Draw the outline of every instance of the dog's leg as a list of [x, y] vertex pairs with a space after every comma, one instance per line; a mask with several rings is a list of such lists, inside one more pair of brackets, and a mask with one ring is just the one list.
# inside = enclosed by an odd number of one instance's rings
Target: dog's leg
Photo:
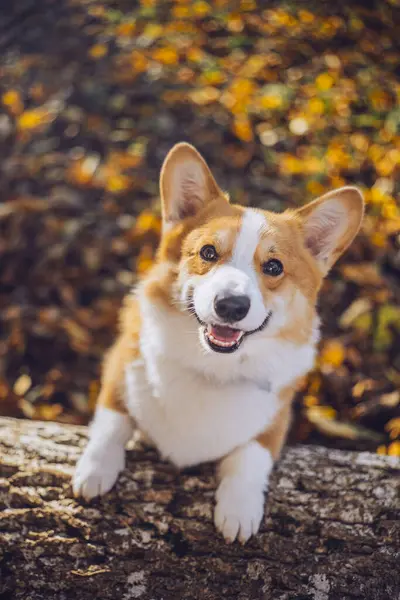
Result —
[[286, 403], [278, 414], [272, 425], [255, 439], [236, 449], [221, 461], [219, 468], [220, 483], [216, 493], [216, 505], [214, 519], [217, 530], [221, 532], [227, 542], [233, 542], [237, 537], [241, 543], [245, 543], [250, 537], [258, 532], [264, 512], [264, 494], [267, 489], [270, 474], [273, 467], [274, 461], [278, 457], [284, 442], [290, 421], [290, 406]]
[[82, 496], [88, 500], [96, 496], [105, 494], [112, 488], [120, 472], [125, 468], [125, 446], [132, 434], [133, 428], [128, 415], [100, 406], [96, 410], [95, 416], [90, 428], [90, 435], [89, 442], [77, 464], [73, 479], [73, 491], [75, 496]]
[[125, 466], [125, 446], [133, 434], [133, 424], [126, 411], [123, 399], [124, 391], [124, 367], [127, 362], [128, 355], [132, 352], [132, 345], [129, 340], [121, 336], [111, 349], [105, 360], [102, 384], [94, 419], [90, 427], [89, 442], [77, 464], [73, 479], [73, 491], [75, 496], [82, 496], [87, 499], [104, 494], [112, 488], [119, 474]]
[[240, 542], [245, 543], [251, 535], [257, 533], [263, 516], [264, 498], [264, 493], [267, 487], [269, 475], [273, 466], [273, 461], [270, 451], [262, 447], [258, 441], [254, 440], [238, 448], [221, 461], [219, 473], [221, 479], [216, 494], [216, 505], [214, 519], [216, 527], [228, 542], [232, 542], [238, 537]]

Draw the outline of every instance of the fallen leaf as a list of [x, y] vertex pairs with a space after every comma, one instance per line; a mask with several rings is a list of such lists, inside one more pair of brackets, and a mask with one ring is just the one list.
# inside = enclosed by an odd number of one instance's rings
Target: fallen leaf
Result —
[[24, 396], [26, 393], [30, 388], [32, 384], [32, 381], [29, 375], [25, 374], [22, 374], [17, 380], [14, 384], [13, 390], [15, 394], [19, 395], [20, 396]]
[[350, 264], [342, 266], [340, 270], [345, 279], [361, 285], [383, 286], [384, 282], [380, 274], [378, 266], [372, 263], [362, 263], [356, 265]]
[[343, 328], [349, 328], [359, 316], [372, 310], [372, 302], [367, 298], [358, 298], [347, 308], [341, 316], [339, 320], [339, 325]]

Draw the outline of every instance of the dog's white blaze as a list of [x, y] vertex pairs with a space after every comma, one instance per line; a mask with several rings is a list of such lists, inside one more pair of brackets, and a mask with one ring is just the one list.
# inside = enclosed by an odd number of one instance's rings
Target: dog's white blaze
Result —
[[262, 233], [265, 232], [268, 227], [267, 219], [260, 213], [252, 209], [247, 209], [244, 213], [240, 230], [236, 242], [230, 264], [235, 267], [246, 272], [254, 278], [255, 272], [253, 263], [255, 252], [260, 241]]
[[[231, 260], [224, 264], [215, 266], [208, 274], [199, 278], [193, 278], [188, 280], [187, 288], [194, 287], [194, 303], [196, 312], [200, 319], [206, 323], [210, 322], [217, 323], [221, 322], [214, 310], [214, 301], [216, 297], [233, 294], [246, 295], [250, 298], [251, 304], [250, 309], [246, 317], [240, 321], [239, 327], [244, 331], [251, 331], [257, 329], [264, 321], [268, 313], [264, 303], [260, 288], [254, 261], [255, 252], [264, 232], [268, 230], [268, 222], [264, 215], [252, 209], [244, 210], [241, 226], [233, 250]], [[224, 239], [224, 232], [222, 229], [218, 234], [220, 239]], [[185, 288], [184, 294], [188, 293]]]

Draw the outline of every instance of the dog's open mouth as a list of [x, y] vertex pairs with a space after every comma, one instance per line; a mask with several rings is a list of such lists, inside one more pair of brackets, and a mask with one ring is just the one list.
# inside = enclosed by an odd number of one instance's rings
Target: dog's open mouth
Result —
[[209, 324], [204, 329], [204, 335], [207, 342], [211, 349], [218, 352], [232, 352], [238, 349], [244, 336], [244, 332], [238, 329], [234, 329], [226, 326], [216, 325]]
[[195, 316], [199, 324], [201, 325], [204, 339], [207, 344], [213, 351], [223, 353], [230, 353], [234, 352], [239, 348], [245, 337], [249, 336], [255, 333], [260, 332], [267, 326], [272, 315], [272, 311], [268, 312], [264, 320], [258, 328], [250, 331], [246, 331], [223, 325], [211, 324], [207, 324], [201, 320], [196, 311], [194, 305], [192, 298], [190, 298], [188, 304], [188, 309], [191, 314]]
[[209, 347], [215, 352], [228, 353], [235, 352], [240, 346], [244, 339], [244, 338], [261, 331], [266, 327], [272, 315], [271, 310], [267, 315], [263, 322], [257, 329], [250, 331], [245, 331], [222, 325], [206, 324], [200, 320], [196, 313], [195, 314], [199, 322], [203, 327], [204, 338]]

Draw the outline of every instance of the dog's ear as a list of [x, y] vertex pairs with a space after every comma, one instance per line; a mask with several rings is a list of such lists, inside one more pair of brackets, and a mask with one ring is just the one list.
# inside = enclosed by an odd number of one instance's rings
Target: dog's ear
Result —
[[364, 211], [364, 201], [361, 193], [356, 187], [344, 187], [333, 191], [302, 207], [296, 211], [301, 219], [305, 244], [316, 260], [321, 271], [325, 275], [350, 244], [360, 228]]
[[174, 146], [168, 154], [163, 164], [160, 177], [160, 187], [163, 217], [163, 221], [166, 226], [172, 225], [183, 219], [194, 215], [213, 199], [223, 195], [204, 159], [194, 147], [186, 143], [179, 143]]

